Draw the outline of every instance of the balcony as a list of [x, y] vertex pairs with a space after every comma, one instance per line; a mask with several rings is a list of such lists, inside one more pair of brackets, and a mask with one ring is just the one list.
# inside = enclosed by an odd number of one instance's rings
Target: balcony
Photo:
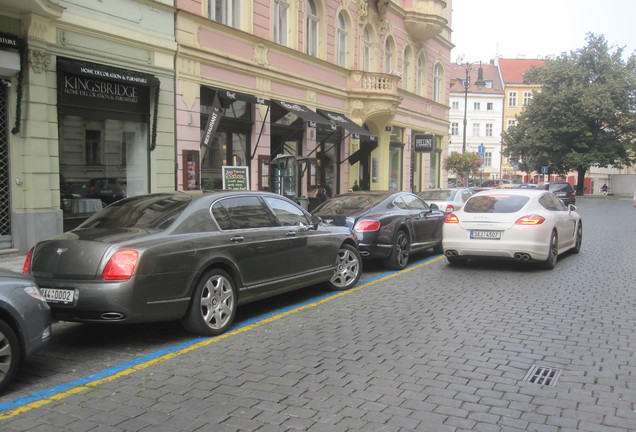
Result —
[[439, 35], [448, 24], [448, 20], [443, 16], [447, 5], [446, 1], [442, 0], [413, 0], [412, 4], [413, 8], [406, 8], [404, 21], [405, 26], [409, 34], [416, 40], [423, 41], [430, 39]]
[[398, 84], [401, 79], [398, 75], [377, 72], [351, 71], [349, 82], [349, 95], [352, 101], [353, 113], [354, 121], [373, 118], [377, 121], [386, 121], [392, 118], [401, 102], [402, 98], [398, 92]]

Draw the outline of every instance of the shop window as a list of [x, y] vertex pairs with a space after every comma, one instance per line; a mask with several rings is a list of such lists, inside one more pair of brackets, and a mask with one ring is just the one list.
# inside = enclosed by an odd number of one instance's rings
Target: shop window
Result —
[[101, 131], [97, 130], [85, 130], [85, 161], [86, 165], [101, 165]]
[[183, 176], [184, 176], [183, 180], [184, 190], [199, 190], [199, 151], [191, 150], [183, 150], [183, 162], [182, 166], [184, 167]]

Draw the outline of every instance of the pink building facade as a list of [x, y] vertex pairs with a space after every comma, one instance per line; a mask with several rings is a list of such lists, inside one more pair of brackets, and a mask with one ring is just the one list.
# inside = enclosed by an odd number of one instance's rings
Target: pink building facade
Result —
[[175, 32], [178, 49], [175, 59], [176, 184], [178, 190], [218, 189], [227, 187], [229, 167], [242, 167], [249, 190], [273, 190], [291, 197], [306, 197], [319, 186], [325, 187], [330, 195], [358, 187], [364, 190], [419, 190], [442, 185], [444, 180], [440, 165], [449, 134], [448, 107], [451, 2], [439, 0], [366, 1], [342, 0], [256, 0], [252, 2], [233, 0], [176, 0]]

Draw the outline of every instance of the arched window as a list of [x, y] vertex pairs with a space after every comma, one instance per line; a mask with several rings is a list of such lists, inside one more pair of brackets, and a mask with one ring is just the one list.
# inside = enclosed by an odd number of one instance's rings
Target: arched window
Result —
[[417, 66], [416, 89], [416, 93], [421, 96], [425, 95], [424, 94], [424, 88], [425, 66], [424, 58], [421, 54], [418, 58]]
[[274, 0], [274, 41], [279, 44], [286, 46], [288, 45], [288, 22], [289, 4], [289, 0]]
[[384, 73], [391, 73], [393, 69], [394, 53], [394, 43], [392, 39], [388, 37], [385, 42], [384, 65]]
[[337, 28], [336, 43], [337, 60], [337, 64], [342, 67], [347, 67], [347, 38], [348, 40], [347, 22], [345, 16], [342, 11], [338, 16]]
[[412, 53], [410, 47], [406, 47], [404, 54], [402, 77], [402, 83], [403, 89], [409, 91], [411, 86], [410, 79], [411, 81]]
[[368, 26], [365, 26], [363, 31], [362, 44], [362, 60], [361, 69], [364, 71], [369, 72], [371, 68], [371, 39], [370, 32]]
[[437, 64], [434, 68], [434, 77], [433, 100], [440, 103], [443, 96], [442, 93], [442, 89], [443, 71], [441, 65]]
[[306, 27], [305, 31], [306, 35], [305, 43], [306, 47], [306, 54], [317, 57], [318, 55], [318, 38], [319, 16], [314, 0], [306, 0]]

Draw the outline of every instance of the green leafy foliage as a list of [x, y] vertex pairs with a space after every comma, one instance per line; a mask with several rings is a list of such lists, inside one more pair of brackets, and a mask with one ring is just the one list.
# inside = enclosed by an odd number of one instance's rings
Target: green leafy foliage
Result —
[[623, 48], [610, 49], [604, 37], [588, 33], [586, 47], [552, 60], [547, 60], [544, 67], [530, 69], [525, 75], [525, 82], [541, 84], [541, 92], [535, 92], [532, 102], [527, 106], [518, 118], [517, 124], [504, 132], [505, 155], [520, 162], [520, 169], [528, 172], [539, 171], [541, 166], [548, 166], [551, 172], [563, 175], [572, 170], [578, 171], [578, 193], [582, 194], [584, 176], [591, 166], [612, 166], [619, 167], [634, 164], [636, 152], [636, 58], [634, 54], [623, 60]]
[[453, 173], [458, 175], [471, 176], [477, 174], [482, 163], [481, 159], [477, 154], [466, 152], [467, 153], [452, 152], [443, 162], [443, 168], [450, 173]]

